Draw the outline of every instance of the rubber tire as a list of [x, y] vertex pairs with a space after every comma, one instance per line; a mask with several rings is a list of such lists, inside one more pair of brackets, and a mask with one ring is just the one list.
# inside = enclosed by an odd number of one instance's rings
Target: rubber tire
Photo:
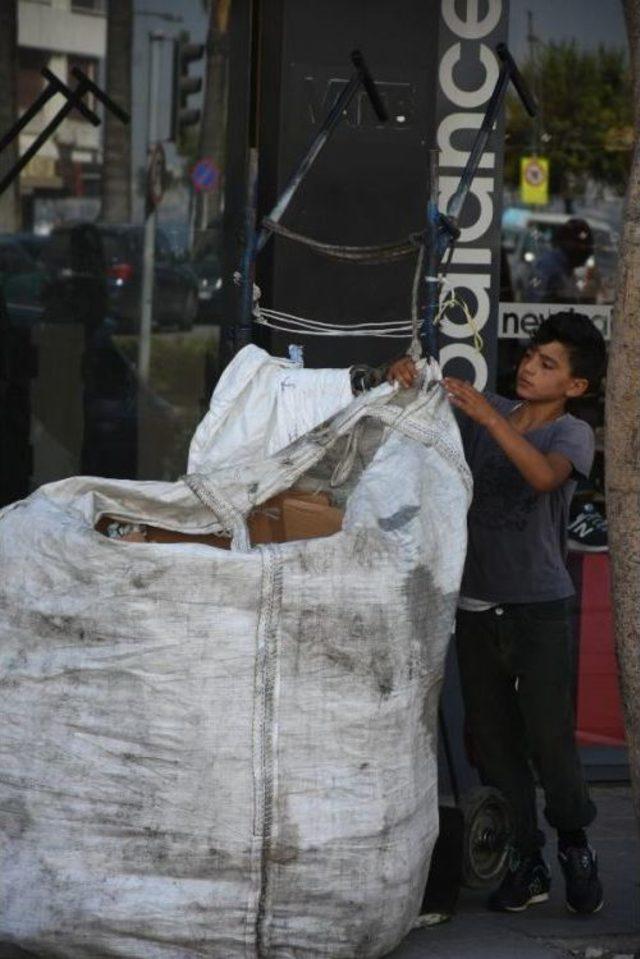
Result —
[[[483, 888], [498, 884], [506, 871], [513, 828], [511, 810], [504, 796], [498, 789], [482, 786], [473, 790], [465, 796], [460, 805], [464, 818], [464, 833], [462, 857], [462, 884], [470, 888]], [[487, 829], [495, 834], [495, 848], [482, 848], [479, 844], [479, 835]]]

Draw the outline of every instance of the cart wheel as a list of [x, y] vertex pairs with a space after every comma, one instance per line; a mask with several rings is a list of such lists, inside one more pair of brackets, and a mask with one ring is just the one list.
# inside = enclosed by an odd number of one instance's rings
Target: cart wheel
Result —
[[462, 800], [461, 807], [464, 817], [464, 833], [462, 863], [462, 883], [472, 888], [480, 888], [500, 880], [507, 864], [512, 827], [511, 812], [508, 804], [501, 792], [491, 787], [481, 787], [472, 791]]

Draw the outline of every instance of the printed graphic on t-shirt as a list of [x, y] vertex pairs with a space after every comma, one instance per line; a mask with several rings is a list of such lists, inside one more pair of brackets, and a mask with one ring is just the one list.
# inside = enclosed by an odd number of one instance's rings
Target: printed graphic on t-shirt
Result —
[[474, 481], [474, 500], [469, 513], [474, 523], [492, 529], [501, 529], [522, 530], [526, 528], [530, 515], [536, 506], [538, 494], [525, 482], [517, 469], [499, 450], [488, 454], [475, 474]]

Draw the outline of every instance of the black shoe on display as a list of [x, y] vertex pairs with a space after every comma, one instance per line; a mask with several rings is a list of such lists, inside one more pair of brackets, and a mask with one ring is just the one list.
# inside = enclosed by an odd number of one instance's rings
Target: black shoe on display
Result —
[[569, 549], [576, 551], [589, 552], [605, 552], [608, 548], [608, 531], [607, 522], [592, 504], [586, 503], [580, 511], [570, 522], [567, 528]]
[[548, 900], [551, 881], [549, 868], [539, 852], [526, 857], [520, 856], [516, 850], [512, 850], [509, 866], [500, 886], [490, 895], [487, 905], [490, 910], [502, 912], [519, 912], [525, 910], [529, 905], [543, 902]]
[[594, 850], [588, 846], [570, 846], [565, 848], [559, 847], [558, 858], [564, 874], [566, 886], [566, 904], [569, 911], [582, 914], [592, 914], [599, 911], [602, 907], [604, 902], [602, 885], [598, 876], [597, 856]]

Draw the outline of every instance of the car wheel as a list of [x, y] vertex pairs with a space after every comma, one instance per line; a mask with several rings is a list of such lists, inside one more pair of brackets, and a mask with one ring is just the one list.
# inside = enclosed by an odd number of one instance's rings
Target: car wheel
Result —
[[464, 830], [462, 872], [462, 883], [471, 888], [481, 888], [499, 882], [506, 870], [513, 831], [513, 825], [511, 809], [503, 794], [496, 789], [489, 787], [478, 787], [470, 792], [460, 805], [464, 816]]

